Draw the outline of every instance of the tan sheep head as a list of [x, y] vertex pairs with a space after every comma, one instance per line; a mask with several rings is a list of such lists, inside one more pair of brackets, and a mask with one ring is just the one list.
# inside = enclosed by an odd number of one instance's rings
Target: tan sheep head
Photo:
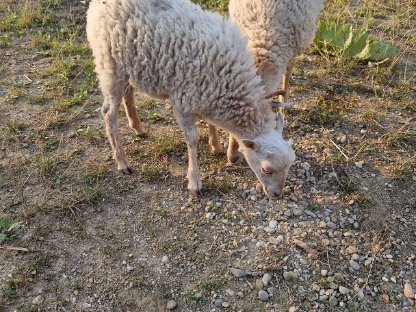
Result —
[[252, 140], [243, 139], [239, 145], [239, 150], [244, 156], [251, 169], [253, 170], [263, 187], [264, 192], [271, 198], [282, 197], [286, 178], [290, 168], [295, 160], [295, 155], [293, 150], [291, 141], [285, 141], [282, 136], [284, 121], [283, 116], [279, 111], [278, 115], [277, 126], [267, 133], [265, 133]]

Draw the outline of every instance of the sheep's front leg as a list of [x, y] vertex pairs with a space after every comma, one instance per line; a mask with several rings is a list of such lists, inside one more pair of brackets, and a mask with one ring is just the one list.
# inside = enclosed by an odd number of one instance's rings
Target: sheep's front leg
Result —
[[121, 94], [105, 94], [102, 109], [101, 109], [105, 124], [106, 128], [107, 135], [109, 139], [112, 149], [114, 158], [118, 166], [118, 170], [125, 174], [130, 174], [132, 170], [128, 162], [123, 149], [120, 142], [118, 131], [118, 118], [119, 108], [121, 100]]
[[177, 112], [175, 113], [178, 123], [180, 127], [184, 133], [185, 139], [187, 145], [188, 153], [188, 171], [187, 175], [188, 181], [188, 188], [191, 192], [193, 194], [197, 195], [201, 194], [202, 187], [198, 164], [197, 155], [197, 150], [198, 138], [194, 120], [192, 116], [184, 116]]
[[208, 124], [209, 136], [209, 144], [211, 147], [211, 152], [214, 154], [218, 155], [223, 154], [223, 147], [220, 143], [219, 136], [216, 127], [210, 124]]
[[229, 142], [227, 152], [227, 156], [229, 163], [230, 164], [235, 163], [241, 161], [244, 157], [238, 150], [238, 145], [239, 147], [237, 140], [230, 134], [229, 138]]
[[287, 67], [286, 72], [283, 76], [283, 80], [282, 87], [283, 93], [281, 96], [280, 101], [283, 102], [287, 102], [288, 100], [289, 91], [290, 85], [290, 80], [292, 76], [293, 65], [290, 62]]

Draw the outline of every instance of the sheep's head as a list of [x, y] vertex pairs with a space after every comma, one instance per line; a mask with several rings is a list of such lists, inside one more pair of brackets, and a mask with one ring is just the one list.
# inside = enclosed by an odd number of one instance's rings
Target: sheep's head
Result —
[[282, 136], [283, 127], [284, 123], [283, 116], [279, 111], [278, 115], [277, 126], [267, 133], [265, 133], [252, 140], [242, 139], [239, 145], [239, 150], [244, 156], [251, 169], [253, 170], [263, 187], [264, 192], [270, 197], [278, 197], [282, 196], [286, 177], [291, 166], [295, 160], [295, 155], [293, 150], [291, 141], [285, 141]]

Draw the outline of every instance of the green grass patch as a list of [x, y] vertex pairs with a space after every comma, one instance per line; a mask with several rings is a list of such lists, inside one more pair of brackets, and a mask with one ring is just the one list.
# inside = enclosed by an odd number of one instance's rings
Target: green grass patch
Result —
[[153, 182], [158, 181], [162, 179], [166, 173], [166, 168], [161, 164], [144, 164], [139, 170], [140, 177], [144, 180], [149, 182]]
[[151, 152], [156, 154], [159, 156], [163, 156], [167, 154], [169, 154], [183, 148], [182, 144], [184, 143], [174, 136], [157, 136], [154, 138], [152, 138], [151, 147]]
[[215, 10], [220, 12], [224, 12], [227, 11], [228, 5], [229, 0], [191, 0], [195, 3], [200, 5], [204, 8], [206, 9]]
[[26, 125], [18, 121], [13, 119], [14, 120], [10, 120], [5, 123], [5, 127], [9, 133], [18, 134], [22, 132], [26, 127]]
[[1, 218], [0, 219], [0, 244], [9, 239], [14, 235], [19, 228], [21, 228], [24, 223], [22, 222], [13, 222], [7, 217], [3, 217]]

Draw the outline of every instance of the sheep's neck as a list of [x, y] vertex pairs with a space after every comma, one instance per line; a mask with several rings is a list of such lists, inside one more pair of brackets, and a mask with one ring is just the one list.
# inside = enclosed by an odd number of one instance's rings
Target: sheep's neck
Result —
[[217, 118], [214, 120], [210, 118], [205, 118], [208, 122], [217, 126], [225, 130], [230, 133], [239, 140], [244, 139], [253, 139], [264, 133], [268, 132], [273, 128], [275, 124], [274, 117], [272, 110], [268, 107], [262, 107], [258, 106], [249, 111], [249, 113], [245, 115], [240, 115], [230, 116], [230, 118]]

